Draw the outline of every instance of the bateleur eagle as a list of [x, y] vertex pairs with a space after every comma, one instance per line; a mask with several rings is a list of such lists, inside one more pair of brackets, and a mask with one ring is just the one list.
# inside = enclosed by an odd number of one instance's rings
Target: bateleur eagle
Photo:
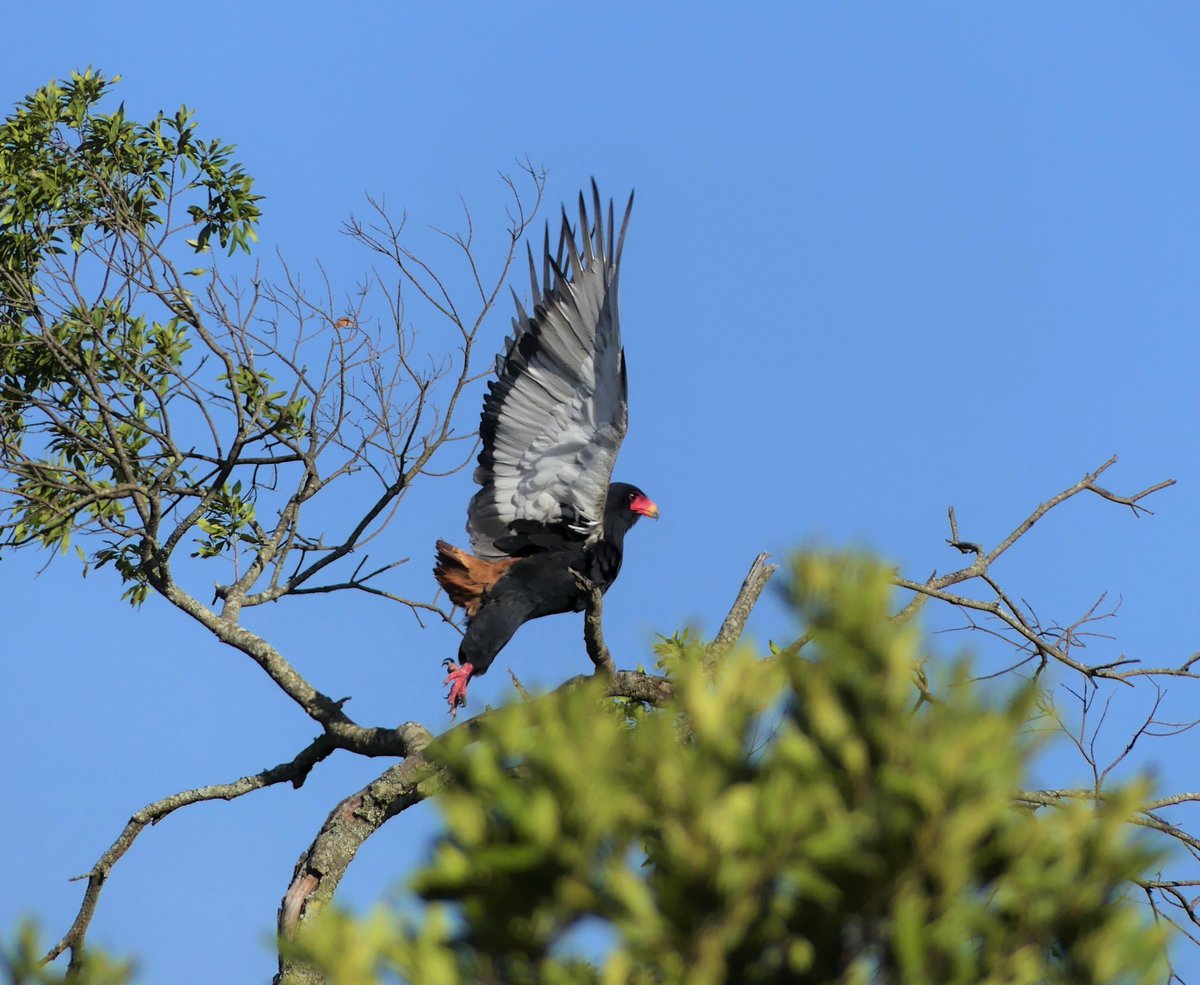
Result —
[[480, 487], [469, 502], [467, 528], [472, 554], [439, 540], [435, 576], [453, 603], [466, 609], [467, 626], [456, 663], [447, 658], [450, 712], [465, 704], [469, 679], [484, 673], [521, 624], [533, 618], [586, 608], [581, 578], [606, 591], [620, 571], [624, 535], [641, 516], [658, 517], [658, 508], [637, 486], [609, 481], [627, 425], [627, 377], [618, 321], [617, 294], [620, 258], [633, 201], [631, 194], [616, 240], [611, 200], [605, 227], [598, 190], [592, 182], [594, 224], [589, 219], [583, 194], [579, 200], [579, 242], [564, 209], [557, 258], [551, 255], [547, 227], [540, 288], [532, 250], [529, 254], [533, 312], [528, 314], [517, 297], [513, 331], [496, 363], [496, 379], [489, 383], [480, 424], [482, 447], [473, 478]]

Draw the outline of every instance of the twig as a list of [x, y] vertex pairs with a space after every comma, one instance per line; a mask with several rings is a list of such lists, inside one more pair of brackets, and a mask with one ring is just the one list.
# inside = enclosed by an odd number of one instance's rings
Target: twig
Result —
[[81, 906], [71, 927], [63, 937], [45, 956], [43, 963], [53, 961], [66, 950], [71, 950], [70, 971], [78, 971], [82, 959], [87, 931], [94, 916], [101, 892], [112, 869], [130, 848], [143, 829], [159, 822], [179, 808], [203, 801], [235, 799], [253, 791], [283, 782], [290, 782], [299, 789], [315, 765], [330, 755], [338, 747], [330, 736], [323, 734], [290, 761], [230, 783], [206, 786], [184, 791], [151, 803], [134, 814], [114, 843], [100, 858], [85, 877], [89, 881]]
[[599, 587], [580, 579], [581, 585], [586, 591], [585, 602], [584, 637], [587, 653], [595, 666], [597, 674], [610, 678], [616, 673], [616, 666], [604, 640], [602, 624], [602, 612], [603, 606], [602, 593]]
[[526, 688], [511, 668], [507, 668], [514, 687], [523, 701], [530, 701], [530, 695]]
[[720, 629], [710, 645], [708, 659], [717, 660], [736, 644], [742, 633], [749, 616], [766, 584], [778, 569], [778, 565], [767, 563], [768, 554], [762, 553], [755, 558]]

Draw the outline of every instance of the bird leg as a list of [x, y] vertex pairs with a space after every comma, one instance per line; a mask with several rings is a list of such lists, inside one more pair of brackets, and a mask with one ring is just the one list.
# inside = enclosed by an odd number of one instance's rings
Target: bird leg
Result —
[[460, 665], [450, 658], [446, 658], [443, 662], [443, 667], [449, 672], [443, 683], [451, 685], [447, 698], [452, 718], [456, 716], [458, 708], [466, 705], [467, 689], [469, 680], [474, 671], [474, 667], [470, 662], [465, 662]]

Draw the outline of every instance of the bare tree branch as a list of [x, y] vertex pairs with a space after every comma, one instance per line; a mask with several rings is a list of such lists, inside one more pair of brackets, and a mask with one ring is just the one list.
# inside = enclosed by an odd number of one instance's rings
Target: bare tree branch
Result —
[[329, 756], [337, 747], [327, 735], [319, 737], [290, 761], [230, 783], [206, 786], [184, 791], [151, 803], [134, 814], [114, 843], [100, 858], [85, 877], [88, 883], [79, 911], [71, 927], [63, 937], [47, 954], [44, 961], [50, 962], [69, 949], [71, 953], [70, 970], [78, 970], [84, 949], [87, 931], [94, 916], [101, 892], [114, 866], [122, 858], [145, 827], [156, 824], [179, 808], [206, 801], [235, 799], [253, 791], [284, 782], [291, 782], [295, 788], [300, 788], [316, 764]]
[[587, 653], [596, 668], [596, 673], [610, 679], [616, 672], [616, 666], [604, 640], [602, 624], [603, 594], [601, 589], [577, 573], [574, 573], [579, 587], [585, 594], [584, 640]]
[[747, 620], [767, 582], [778, 569], [777, 565], [767, 563], [768, 554], [762, 553], [757, 556], [750, 568], [724, 622], [710, 645], [709, 656], [710, 660], [717, 660], [736, 644], [744, 629]]
[[[1108, 501], [1130, 507], [1135, 516], [1151, 513], [1141, 502], [1147, 497], [1174, 484], [1174, 480], [1164, 480], [1128, 496], [1116, 494], [1098, 485], [1096, 479], [1118, 461], [1115, 455], [1099, 467], [1037, 507], [991, 550], [960, 538], [958, 520], [952, 507], [948, 511], [950, 534], [947, 543], [961, 553], [975, 555], [972, 564], [940, 576], [935, 573], [922, 582], [897, 576], [895, 584], [919, 596], [940, 600], [964, 610], [972, 610], [989, 614], [1015, 633], [1024, 647], [1042, 663], [1053, 660], [1091, 680], [1106, 679], [1129, 683], [1134, 677], [1175, 676], [1200, 677], [1191, 671], [1190, 661], [1177, 668], [1149, 669], [1135, 666], [1139, 661], [1122, 657], [1106, 663], [1086, 663], [1071, 656], [1069, 650], [1079, 643], [1078, 629], [1083, 625], [1110, 614], [1096, 615], [1098, 605], [1064, 630], [1043, 629], [991, 575], [991, 565], [1018, 542], [1048, 512], [1083, 492], [1091, 492]], [[951, 586], [977, 581], [987, 586], [993, 598], [984, 600], [948, 590]], [[915, 603], [911, 602], [901, 614], [906, 615]]]

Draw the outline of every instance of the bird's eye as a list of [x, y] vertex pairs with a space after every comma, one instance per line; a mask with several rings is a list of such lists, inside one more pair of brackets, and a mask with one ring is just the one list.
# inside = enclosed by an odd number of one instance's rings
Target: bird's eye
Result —
[[637, 494], [631, 492], [629, 495], [629, 503], [633, 503], [637, 496]]

